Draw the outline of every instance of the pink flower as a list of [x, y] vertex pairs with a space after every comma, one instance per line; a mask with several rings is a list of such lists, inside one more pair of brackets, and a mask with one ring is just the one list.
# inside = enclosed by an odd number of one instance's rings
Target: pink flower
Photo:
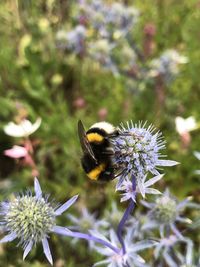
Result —
[[16, 146], [14, 146], [10, 149], [4, 151], [4, 155], [8, 156], [9, 157], [17, 159], [19, 158], [26, 157], [28, 154], [28, 152], [25, 147], [14, 145]]

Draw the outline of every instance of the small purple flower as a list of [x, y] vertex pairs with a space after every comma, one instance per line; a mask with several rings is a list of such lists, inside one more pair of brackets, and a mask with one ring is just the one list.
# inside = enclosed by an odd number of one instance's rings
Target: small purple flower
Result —
[[122, 198], [121, 197], [121, 202], [126, 201], [131, 199], [132, 201], [136, 202], [136, 192], [133, 188], [132, 182], [128, 179], [125, 178], [122, 183], [120, 189], [117, 190], [122, 191], [124, 192], [121, 194]]
[[121, 202], [126, 201], [132, 199], [135, 203], [136, 201], [136, 193], [141, 193], [144, 198], [146, 194], [161, 194], [161, 192], [156, 189], [149, 187], [158, 181], [163, 177], [163, 173], [162, 175], [158, 175], [146, 181], [147, 176], [145, 175], [142, 179], [140, 184], [139, 182], [134, 191], [132, 183], [129, 179], [125, 178], [122, 183], [119, 189], [116, 190], [120, 191], [123, 191], [122, 195]]
[[69, 208], [77, 199], [78, 195], [76, 195], [60, 206], [55, 207], [48, 199], [48, 196], [42, 196], [41, 188], [39, 182], [36, 177], [34, 181], [35, 197], [29, 190], [26, 194], [18, 195], [13, 199], [9, 201], [5, 201], [1, 202], [0, 207], [0, 214], [1, 218], [0, 222], [3, 228], [4, 232], [7, 232], [6, 236], [0, 240], [0, 243], [10, 242], [16, 239], [18, 239], [24, 250], [23, 259], [25, 259], [28, 254], [31, 250], [37, 243], [42, 242], [43, 250], [46, 257], [52, 266], [53, 261], [48, 241], [49, 235], [50, 233], [65, 234], [71, 232], [67, 228], [60, 226], [56, 226], [56, 217], [59, 216]]

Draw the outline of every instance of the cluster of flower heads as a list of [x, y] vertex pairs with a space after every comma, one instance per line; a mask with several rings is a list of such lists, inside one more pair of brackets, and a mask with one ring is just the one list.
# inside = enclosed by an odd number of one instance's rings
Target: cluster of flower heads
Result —
[[[95, 214], [90, 214], [88, 210], [80, 215], [76, 220], [76, 227], [82, 227], [82, 221], [88, 221], [87, 226], [84, 230], [85, 233], [89, 233], [96, 237], [109, 243], [114, 247], [120, 250], [112, 250], [101, 243], [97, 243], [93, 242], [91, 247], [91, 241], [88, 239], [88, 243], [90, 250], [94, 250], [103, 255], [104, 259], [93, 266], [98, 266], [102, 265], [111, 267], [112, 266], [122, 267], [127, 266], [165, 266], [166, 264], [170, 267], [189, 266], [198, 266], [196, 262], [199, 262], [200, 258], [196, 258], [193, 250], [194, 246], [193, 242], [187, 237], [182, 234], [175, 224], [177, 223], [181, 224], [181, 229], [186, 226], [187, 227], [191, 224], [191, 220], [187, 218], [183, 217], [186, 208], [200, 208], [199, 206], [191, 202], [191, 198], [187, 198], [179, 202], [167, 189], [163, 195], [156, 197], [152, 203], [143, 200], [142, 203], [146, 209], [143, 213], [137, 212], [134, 217], [131, 217], [125, 222], [124, 229], [125, 234], [123, 240], [125, 248], [125, 252], [123, 252], [118, 236], [117, 231], [114, 224], [110, 224], [110, 217], [112, 215], [118, 217], [118, 223], [122, 213], [117, 209], [117, 205], [113, 202], [111, 211], [107, 211], [111, 215], [98, 218], [93, 215]], [[147, 264], [140, 254], [140, 252], [145, 249], [151, 249], [152, 258]], [[90, 223], [90, 218], [92, 215], [92, 226]]]
[[[137, 46], [133, 37], [140, 14], [139, 10], [133, 6], [124, 5], [123, 3], [105, 3], [105, 1], [99, 0], [87, 0], [78, 2], [73, 10], [77, 10], [73, 16], [73, 19], [77, 24], [68, 30], [61, 29], [57, 32], [56, 39], [58, 48], [69, 51], [82, 58], [87, 57], [100, 64], [103, 68], [112, 72], [115, 76], [122, 75], [126, 75], [127, 86], [132, 86], [139, 85], [143, 82], [151, 80], [158, 76], [162, 77], [163, 81], [167, 83], [170, 81], [179, 73], [180, 65], [187, 63], [187, 59], [185, 56], [181, 56], [176, 50], [172, 49], [163, 52], [160, 57], [152, 60], [146, 60], [148, 59], [145, 55], [145, 51], [140, 51]], [[153, 36], [155, 33], [155, 27], [150, 24], [144, 30], [144, 34]], [[144, 43], [146, 42], [144, 37]]]
[[[165, 143], [160, 132], [156, 132], [152, 126], [146, 127], [146, 124], [134, 124], [131, 122], [125, 127], [122, 123], [118, 130], [119, 134], [110, 138], [114, 153], [113, 160], [115, 165], [119, 166], [119, 175], [116, 187], [116, 190], [122, 192], [121, 201], [129, 201], [128, 206], [124, 213], [118, 210], [117, 205], [113, 203], [111, 212], [106, 212], [103, 219], [97, 218], [96, 213], [91, 214], [87, 208], [83, 207], [81, 214], [78, 218], [68, 213], [67, 217], [72, 223], [69, 227], [56, 225], [56, 218], [64, 213], [70, 206], [74, 204], [78, 197], [77, 194], [62, 205], [59, 205], [49, 200], [49, 196], [43, 194], [38, 179], [34, 179], [35, 196], [29, 190], [26, 193], [17, 195], [9, 200], [0, 202], [0, 223], [2, 227], [2, 231], [6, 234], [0, 241], [2, 243], [18, 240], [18, 244], [22, 246], [24, 251], [23, 256], [24, 260], [32, 248], [41, 242], [44, 253], [50, 264], [54, 264], [48, 241], [49, 235], [54, 233], [73, 238], [72, 243], [77, 243], [79, 239], [87, 239], [90, 250], [94, 250], [105, 258], [93, 265], [98, 266], [102, 265], [110, 267], [137, 267], [158, 266], [162, 267], [166, 265], [170, 267], [189, 266], [196, 266], [200, 263], [200, 259], [196, 259], [193, 252], [193, 243], [179, 228], [179, 224], [188, 225], [192, 223], [191, 220], [183, 216], [183, 213], [186, 208], [195, 208], [200, 209], [200, 206], [192, 202], [190, 197], [179, 202], [167, 189], [163, 194], [152, 186], [164, 176], [157, 168], [167, 166], [173, 166], [178, 163], [175, 161], [163, 159], [161, 152], [165, 147]], [[33, 126], [30, 122], [24, 121], [19, 125], [10, 124], [5, 127], [5, 132], [11, 135], [11, 129], [13, 126], [16, 131], [17, 136], [27, 136], [36, 131], [39, 126], [41, 121], [36, 122]], [[130, 216], [134, 208], [138, 193], [144, 198], [146, 194], [150, 194], [157, 195], [152, 203], [142, 200], [141, 203], [147, 210], [144, 214], [139, 212], [133, 217]], [[150, 249], [153, 257], [146, 263], [144, 258], [139, 253], [146, 249]], [[196, 153], [197, 158], [200, 155]]]
[[77, 21], [86, 25], [90, 22], [94, 28], [94, 29], [98, 30], [98, 33], [100, 36], [112, 39], [116, 39], [122, 36], [124, 36], [137, 21], [139, 14], [138, 10], [135, 8], [126, 6], [120, 3], [114, 3], [106, 4], [102, 1], [93, 0], [91, 1], [81, 1], [78, 11], [79, 11], [77, 17], [76, 16]]

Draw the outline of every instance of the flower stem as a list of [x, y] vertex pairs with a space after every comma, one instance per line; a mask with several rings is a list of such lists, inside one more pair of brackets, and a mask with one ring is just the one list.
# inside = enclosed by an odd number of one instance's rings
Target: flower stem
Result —
[[117, 255], [118, 254], [120, 253], [120, 249], [114, 246], [110, 243], [107, 241], [100, 238], [94, 236], [90, 234], [87, 234], [79, 232], [77, 232], [71, 231], [65, 234], [68, 236], [89, 240], [91, 240], [98, 243], [102, 244], [102, 245], [107, 247], [114, 251]]
[[[126, 250], [124, 242], [122, 235], [122, 232], [125, 224], [129, 216], [133, 210], [135, 206], [135, 204], [133, 200], [131, 199], [127, 208], [125, 211], [125, 212], [117, 228], [117, 235], [119, 240], [122, 247], [122, 251], [124, 255], [126, 252]], [[132, 178], [132, 182], [133, 192], [137, 191], [136, 190], [136, 180], [134, 175]]]

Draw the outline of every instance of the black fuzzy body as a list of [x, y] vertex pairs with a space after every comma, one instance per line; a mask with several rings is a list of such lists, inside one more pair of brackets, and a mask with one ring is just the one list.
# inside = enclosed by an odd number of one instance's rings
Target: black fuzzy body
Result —
[[[81, 159], [82, 166], [85, 172], [88, 173], [95, 169], [97, 167], [102, 164], [105, 164], [105, 168], [101, 172], [98, 177], [98, 181], [106, 182], [111, 180], [115, 178], [113, 162], [112, 157], [113, 159], [112, 151], [112, 147], [109, 140], [109, 134], [107, 134], [105, 130], [98, 128], [90, 128], [86, 133], [86, 135], [90, 133], [96, 133], [102, 136], [103, 138], [101, 142], [90, 142], [90, 145], [93, 152], [95, 156], [96, 162], [88, 153], [84, 153], [83, 157]], [[113, 132], [112, 135], [117, 133]]]

